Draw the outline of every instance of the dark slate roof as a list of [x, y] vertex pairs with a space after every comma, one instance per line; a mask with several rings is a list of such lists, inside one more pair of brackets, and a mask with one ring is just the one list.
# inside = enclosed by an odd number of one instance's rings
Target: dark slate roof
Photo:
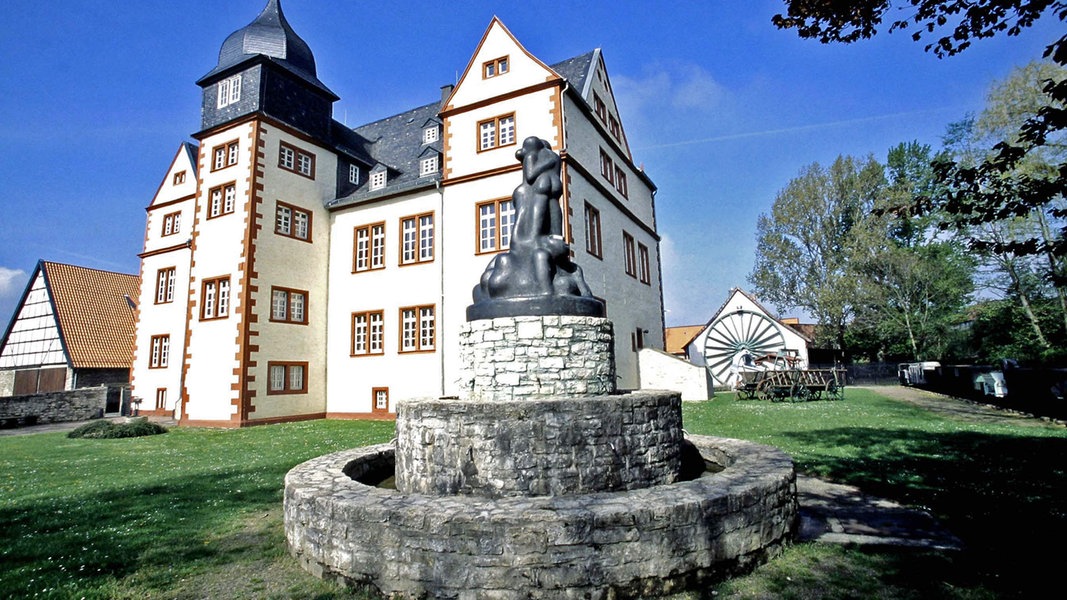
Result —
[[337, 151], [348, 156], [368, 169], [375, 165], [375, 160], [371, 155], [368, 149], [372, 143], [339, 121], [333, 120], [331, 130], [331, 142]]
[[333, 200], [326, 204], [330, 207], [337, 207], [408, 189], [432, 185], [439, 179], [439, 175], [420, 177], [419, 163], [427, 148], [442, 154], [442, 143], [440, 135], [438, 141], [426, 144], [422, 143], [424, 127], [429, 120], [439, 123], [440, 101], [430, 104], [353, 129], [353, 142], [363, 139], [363, 148], [371, 166], [382, 165], [388, 169], [387, 185], [383, 189], [370, 191], [366, 181], [353, 193], [346, 197]]
[[584, 90], [587, 78], [591, 72], [592, 63], [598, 50], [594, 50], [587, 53], [561, 62], [551, 66], [551, 68], [568, 81], [573, 88], [581, 94]]
[[[428, 148], [442, 154], [442, 140], [428, 144], [422, 144], [423, 129], [429, 119], [441, 123], [438, 114], [441, 108], [439, 101], [406, 112], [355, 128], [349, 132], [338, 131], [335, 136], [345, 135], [349, 137], [341, 149], [348, 149], [352, 156], [367, 161], [370, 169], [380, 164], [388, 168], [387, 186], [383, 189], [370, 191], [366, 180], [352, 193], [345, 197], [327, 201], [326, 207], [337, 208], [406, 190], [432, 185], [440, 179], [440, 175], [419, 177], [419, 163]], [[597, 50], [595, 50], [551, 66], [553, 70], [567, 80], [580, 97], [583, 92]], [[340, 130], [345, 127], [335, 122], [336, 129]]]
[[260, 57], [265, 57], [281, 67], [293, 73], [313, 86], [333, 95], [325, 85], [317, 79], [315, 60], [312, 51], [305, 41], [298, 36], [286, 20], [280, 5], [280, 0], [268, 0], [267, 5], [252, 23], [230, 34], [222, 45], [217, 66], [197, 82], [202, 85], [211, 78]]
[[192, 174], [194, 178], [198, 175], [198, 146], [195, 144], [187, 142], [182, 142], [182, 147], [185, 151], [187, 156], [189, 159], [193, 173]]

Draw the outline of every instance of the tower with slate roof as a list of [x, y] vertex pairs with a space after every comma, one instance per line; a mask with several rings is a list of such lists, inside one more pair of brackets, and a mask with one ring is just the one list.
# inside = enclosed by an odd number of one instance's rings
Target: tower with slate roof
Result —
[[330, 132], [333, 103], [339, 98], [317, 78], [315, 60], [310, 48], [293, 30], [285, 18], [278, 0], [270, 0], [265, 8], [253, 22], [230, 35], [223, 43], [217, 66], [197, 81], [203, 92], [201, 131], [206, 131], [245, 116], [257, 113], [277, 119], [311, 135], [326, 138]]
[[[519, 140], [531, 135], [547, 140], [562, 157], [564, 232], [594, 294], [604, 301], [616, 327], [618, 388], [638, 388], [637, 351], [644, 346], [662, 348], [663, 319], [653, 182], [633, 162], [600, 50], [549, 66], [528, 52], [497, 18], [493, 18], [457, 84], [442, 87], [438, 100], [352, 129], [331, 118], [336, 95], [318, 78], [314, 55], [288, 22], [278, 0], [271, 0], [253, 21], [224, 39], [216, 65], [196, 82], [202, 90], [202, 116], [196, 144], [183, 144], [148, 208], [133, 373], [134, 396], [156, 400], [157, 414], [174, 414], [182, 424], [236, 426], [314, 418], [393, 418], [397, 398], [455, 395], [460, 367], [456, 343], [472, 287], [492, 256], [507, 249], [514, 217], [509, 198], [521, 174], [513, 156]], [[150, 350], [165, 336], [170, 346], [168, 363], [161, 366]]]

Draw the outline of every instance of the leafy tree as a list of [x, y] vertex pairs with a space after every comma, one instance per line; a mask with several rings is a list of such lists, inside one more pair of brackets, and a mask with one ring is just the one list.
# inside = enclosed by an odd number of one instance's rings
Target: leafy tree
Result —
[[[1058, 162], [1047, 173], [1036, 174], [1016, 169], [1032, 153], [1037, 152], [1067, 127], [1067, 81], [1048, 80], [1042, 83], [1043, 102], [1039, 109], [1018, 127], [1017, 135], [1006, 137], [995, 145], [992, 153], [971, 166], [945, 159], [935, 164], [935, 175], [941, 184], [939, 197], [918, 203], [918, 208], [929, 210], [935, 208], [951, 216], [951, 222], [975, 225], [1043, 212], [1053, 220], [1067, 218], [1067, 210], [1054, 204], [1067, 194], [1067, 162]], [[917, 41], [930, 34], [937, 38], [925, 47], [940, 57], [952, 56], [966, 49], [973, 41], [1001, 34], [1016, 35], [1045, 15], [1067, 21], [1067, 2], [1050, 0], [907, 0], [900, 3], [910, 7], [911, 12], [889, 21], [889, 31], [917, 27], [912, 36]], [[835, 42], [851, 43], [875, 35], [882, 26], [892, 6], [891, 0], [858, 0], [850, 3], [833, 0], [787, 0], [787, 13], [773, 16], [772, 22], [781, 29], [795, 29], [801, 37], [817, 39], [824, 43]], [[973, 248], [1022, 255], [1067, 256], [1067, 225], [1060, 224], [1039, 235], [1000, 241], [974, 240]], [[1067, 65], [1067, 34], [1046, 47], [1045, 55], [1061, 66]], [[1055, 270], [1050, 276], [1059, 285], [1067, 284], [1067, 274]]]
[[[1047, 96], [1041, 91], [1045, 81], [1059, 83], [1067, 80], [1067, 68], [1045, 61], [1036, 61], [1016, 69], [1007, 79], [994, 85], [988, 97], [986, 106], [974, 123], [974, 133], [983, 145], [991, 146], [1001, 139], [1012, 140], [1022, 126], [1045, 106]], [[1054, 231], [1057, 225], [1063, 226], [1063, 220], [1056, 218], [1055, 213], [1066, 210], [1063, 196], [1051, 201], [1048, 210], [1035, 210], [1017, 219], [1019, 231], [1014, 241], [1037, 240], [1042, 250], [1034, 253], [1033, 269], [1046, 281], [1055, 282], [1067, 279], [1067, 262], [1062, 254], [1058, 255], [1050, 250], [1056, 241]], [[1019, 160], [1012, 173], [1035, 179], [1053, 179], [1057, 178], [1056, 165], [1067, 160], [1067, 131], [1061, 131], [1045, 140], [1045, 145], [1035, 148]], [[1067, 332], [1067, 285], [1056, 285], [1054, 291], [1060, 308], [1062, 328]]]
[[856, 282], [856, 301], [854, 329], [867, 331], [866, 339], [878, 347], [880, 358], [903, 358], [921, 360], [941, 357], [946, 351], [946, 343], [959, 311], [966, 305], [973, 290], [973, 263], [957, 244], [937, 237], [929, 218], [890, 212], [884, 208], [898, 206], [900, 197], [910, 198], [931, 188], [934, 184], [930, 165], [931, 147], [913, 142], [899, 145], [890, 150], [887, 163], [888, 185], [876, 200], [874, 210], [860, 221], [850, 237], [848, 266]]
[[[1067, 129], [1067, 79], [1046, 78], [1040, 82], [1037, 106], [1031, 106], [1022, 123], [1012, 122], [1013, 132], [1002, 131], [990, 152], [977, 156], [973, 163], [945, 157], [935, 162], [936, 194], [920, 196], [913, 205], [913, 210], [938, 213], [944, 227], [970, 228], [990, 235], [969, 237], [970, 248], [1004, 260], [1004, 271], [1019, 271], [1008, 279], [1037, 337], [1042, 339], [1041, 320], [1028, 297], [1024, 267], [1033, 265], [1032, 257], [1043, 258], [1049, 267], [1043, 273], [1062, 298], [1067, 279], [1063, 261], [1067, 255], [1067, 208], [1063, 204], [1067, 191], [1067, 161], [1061, 156], [1048, 162], [1045, 169], [1033, 170], [1031, 165], [1049, 157], [1048, 147], [1062, 147], [1063, 134]], [[1067, 2], [1054, 0], [902, 0], [897, 6], [907, 12], [887, 22], [889, 31], [917, 27], [912, 39], [935, 36], [925, 47], [941, 58], [958, 54], [974, 41], [1002, 34], [1016, 35], [1045, 15], [1067, 21]], [[858, 0], [850, 3], [833, 0], [787, 0], [787, 13], [774, 16], [772, 22], [781, 29], [795, 29], [802, 38], [849, 43], [874, 36], [883, 27], [893, 3], [889, 0]], [[1049, 43], [1043, 55], [1060, 67], [1067, 66], [1067, 34]], [[1056, 345], [1044, 338], [1049, 353]]]
[[[1048, 347], [1035, 336], [1035, 330], [1029, 326], [1029, 315], [1025, 315], [1019, 304], [1008, 299], [980, 302], [969, 311], [966, 348], [962, 352], [961, 358], [978, 362], [996, 364], [1000, 359], [1011, 358], [1024, 362], [1036, 362], [1044, 364], [1063, 364], [1067, 354], [1067, 350], [1061, 346]], [[1054, 303], [1037, 297], [1032, 304], [1033, 311], [1041, 321], [1051, 324], [1056, 320]]]
[[[911, 36], [917, 42], [925, 35], [935, 35], [935, 31], [941, 32], [937, 40], [927, 44], [926, 49], [941, 57], [954, 55], [968, 48], [973, 40], [989, 38], [1002, 33], [1011, 36], [1017, 35], [1048, 12], [1062, 20], [1067, 19], [1067, 2], [1048, 0], [903, 0], [899, 4], [908, 5], [915, 11], [898, 19], [890, 19], [889, 32], [906, 29], [914, 25], [918, 28]], [[882, 26], [893, 4], [890, 0], [857, 0], [845, 2], [838, 0], [786, 0], [787, 13], [773, 16], [772, 22], [781, 29], [796, 29], [801, 38], [816, 39], [823, 43], [839, 42], [850, 43], [873, 37]], [[1067, 62], [1067, 34], [1049, 46], [1046, 54], [1061, 64]]]
[[[975, 219], [946, 210], [941, 216], [942, 222], [959, 233], [977, 253], [982, 262], [981, 281], [986, 289], [1017, 303], [1037, 345], [1048, 350], [1067, 332], [1067, 290], [1062, 283], [1065, 272], [1064, 256], [1052, 250], [1058, 236], [1053, 232], [1065, 223], [1055, 214], [1065, 206], [1061, 197], [1051, 201], [1048, 207], [1019, 215], [1009, 211], [997, 219]], [[1017, 128], [1038, 110], [1044, 99], [1042, 81], [1067, 79], [1067, 70], [1053, 64], [1039, 61], [1017, 69], [1005, 80], [993, 86], [984, 109], [977, 118], [971, 117], [950, 126], [945, 138], [946, 154], [959, 165], [966, 167], [981, 163], [1000, 139], [1010, 139], [1017, 134]], [[1059, 135], [1019, 160], [1012, 170], [1003, 174], [1001, 179], [1049, 180], [1057, 178], [1055, 163], [1067, 157], [1067, 147]], [[1059, 309], [1059, 324], [1040, 318], [1034, 307], [1035, 300], [1047, 295], [1056, 298]], [[1026, 250], [1031, 243], [1039, 243], [1040, 251]]]
[[806, 167], [778, 193], [769, 215], [761, 215], [758, 220], [756, 262], [749, 279], [756, 293], [781, 309], [794, 306], [806, 309], [821, 325], [828, 326], [832, 334], [832, 342], [836, 348], [844, 350], [846, 325], [854, 314], [855, 282], [847, 267], [847, 248], [853, 227], [872, 206], [884, 183], [883, 167], [871, 157], [862, 160], [840, 155], [827, 170], [816, 162]]
[[967, 303], [973, 289], [972, 262], [950, 243], [942, 242], [911, 248], [890, 244], [878, 247], [877, 242], [885, 239], [877, 229], [879, 217], [864, 221], [865, 232], [854, 235], [857, 250], [850, 265], [857, 278], [857, 303], [853, 327], [869, 329], [872, 333], [870, 339], [878, 343], [883, 356], [923, 360], [941, 358], [946, 352], [950, 329], [957, 323], [957, 316]]

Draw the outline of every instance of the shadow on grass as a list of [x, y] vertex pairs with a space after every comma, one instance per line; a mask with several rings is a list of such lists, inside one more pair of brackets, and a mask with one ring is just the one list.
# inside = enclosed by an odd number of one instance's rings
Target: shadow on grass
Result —
[[[865, 492], [929, 510], [962, 539], [985, 584], [1006, 596], [1035, 594], [1047, 589], [1047, 578], [1062, 569], [1062, 552], [1046, 550], [1050, 545], [1057, 546], [1067, 533], [1067, 439], [989, 434], [969, 432], [933, 433], [911, 430], [849, 427], [805, 432], [782, 432], [781, 437], [813, 450], [795, 456], [798, 472], [814, 475], [857, 486]], [[833, 449], [856, 448], [852, 456], [842, 456]]]
[[785, 554], [759, 567], [755, 574], [727, 581], [697, 596], [702, 600], [743, 598], [747, 599], [810, 600], [873, 598], [880, 600], [913, 600], [917, 598], [934, 598], [948, 600], [984, 600], [1000, 597], [974, 580], [974, 568], [961, 553], [950, 553], [894, 547], [850, 547], [834, 544], [802, 544], [788, 548]]
[[0, 510], [0, 523], [4, 524], [0, 539], [0, 583], [8, 597], [107, 597], [105, 589], [119, 579], [136, 572], [141, 584], [149, 588], [164, 588], [178, 576], [227, 560], [228, 550], [211, 543], [242, 514], [271, 508], [281, 502], [278, 477], [251, 470], [168, 478], [162, 477], [153, 485], [121, 487], [89, 494], [48, 497], [32, 503], [26, 500], [12, 509]]

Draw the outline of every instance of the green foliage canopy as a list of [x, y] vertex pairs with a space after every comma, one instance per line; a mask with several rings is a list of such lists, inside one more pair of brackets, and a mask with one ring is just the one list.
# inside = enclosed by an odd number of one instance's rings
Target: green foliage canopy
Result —
[[[935, 176], [941, 184], [936, 195], [921, 197], [914, 207], [919, 210], [940, 212], [948, 217], [942, 222], [946, 228], [957, 224], [976, 225], [1043, 212], [1052, 220], [1067, 219], [1067, 210], [1053, 204], [1067, 195], [1067, 162], [1060, 162], [1043, 175], [1018, 170], [1019, 165], [1067, 128], [1067, 81], [1046, 80], [1041, 89], [1044, 96], [1042, 106], [1018, 127], [1017, 135], [1005, 137], [994, 146], [992, 153], [972, 166], [947, 159], [935, 163]], [[916, 26], [912, 38], [919, 41], [926, 35], [940, 35], [925, 48], [940, 57], [952, 56], [966, 49], [974, 40], [988, 38], [1000, 34], [1017, 35], [1044, 16], [1067, 20], [1067, 2], [1050, 0], [907, 0], [904, 4], [914, 11], [890, 22], [889, 31]], [[891, 0], [860, 0], [852, 3], [833, 0], [787, 0], [787, 13], [775, 15], [771, 21], [779, 28], [796, 30], [799, 36], [821, 41], [849, 43], [874, 36], [882, 26], [892, 6]], [[1067, 225], [1061, 223], [1050, 235], [997, 240], [972, 240], [973, 249], [1020, 255], [1040, 255], [1067, 256]], [[1067, 65], [1067, 34], [1050, 43], [1044, 55], [1060, 65]], [[1051, 280], [1058, 286], [1067, 285], [1067, 274], [1051, 273]]]
[[854, 225], [872, 208], [874, 200], [885, 181], [882, 167], [872, 156], [861, 160], [850, 156], [839, 156], [828, 169], [815, 162], [808, 166], [777, 195], [770, 215], [761, 215], [758, 220], [756, 262], [749, 279], [758, 295], [780, 307], [800, 307], [806, 310], [821, 324], [830, 326], [832, 334], [832, 343], [843, 349], [845, 328], [853, 313], [855, 286], [847, 265], [849, 237]]

